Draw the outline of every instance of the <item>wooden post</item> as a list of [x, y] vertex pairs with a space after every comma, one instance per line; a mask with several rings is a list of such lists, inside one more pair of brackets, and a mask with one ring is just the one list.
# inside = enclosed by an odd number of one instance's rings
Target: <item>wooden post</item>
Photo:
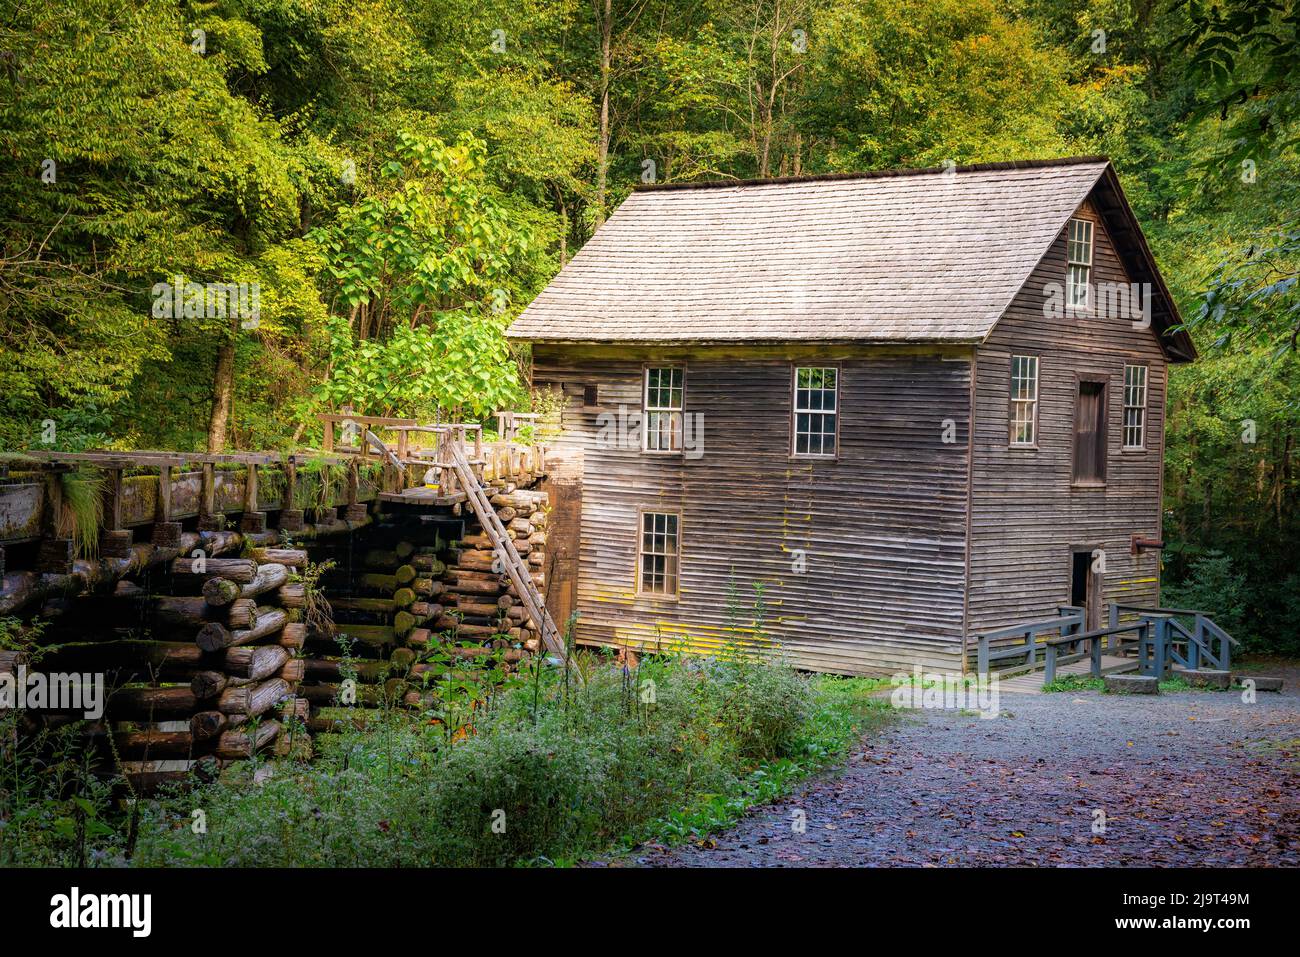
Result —
[[165, 464], [159, 467], [158, 484], [152, 542], [156, 547], [177, 547], [182, 530], [181, 524], [172, 520], [172, 465]]
[[255, 534], [264, 532], [266, 528], [266, 514], [258, 509], [258, 466], [250, 460], [247, 465], [244, 502], [244, 510], [241, 520], [241, 532]]
[[332, 419], [326, 418], [323, 422], [323, 447], [325, 452], [332, 452], [334, 448], [334, 424]]
[[129, 558], [133, 535], [130, 530], [123, 528], [123, 466], [115, 464], [105, 466], [104, 471], [106, 479], [104, 490], [104, 526], [101, 531], [99, 544], [101, 556], [109, 558]]
[[45, 472], [45, 491], [44, 512], [42, 518], [42, 539], [39, 547], [36, 571], [44, 573], [68, 574], [73, 568], [73, 541], [71, 537], [61, 537], [60, 532], [62, 523], [63, 501], [62, 473], [69, 471], [69, 467], [53, 464]]
[[202, 475], [201, 494], [199, 514], [199, 530], [217, 531], [224, 529], [224, 516], [215, 511], [215, 474], [213, 462], [203, 462], [202, 467]]
[[289, 531], [302, 531], [305, 518], [303, 511], [295, 507], [296, 501], [297, 467], [296, 456], [290, 455], [285, 462], [286, 485], [285, 496], [280, 516], [280, 528]]

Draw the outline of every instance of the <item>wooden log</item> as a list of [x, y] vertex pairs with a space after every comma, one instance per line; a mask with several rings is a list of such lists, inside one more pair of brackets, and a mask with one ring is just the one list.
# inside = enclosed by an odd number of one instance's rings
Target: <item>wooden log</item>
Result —
[[429, 577], [435, 577], [444, 573], [446, 569], [446, 564], [432, 555], [417, 555], [412, 558], [410, 563], [422, 575]]
[[392, 626], [387, 626], [344, 624], [338, 624], [337, 628], [338, 634], [354, 639], [370, 646], [381, 647], [396, 644], [396, 637]]
[[460, 552], [455, 566], [459, 569], [465, 569], [477, 571], [493, 571], [497, 566], [497, 558], [494, 552], [482, 550], [468, 550]]
[[160, 720], [165, 716], [178, 715], [188, 717], [197, 709], [197, 700], [191, 688], [187, 685], [171, 687], [131, 687], [119, 689], [109, 697], [109, 712], [115, 719], [128, 718], [151, 720]]
[[220, 735], [214, 752], [217, 757], [226, 760], [236, 760], [251, 757], [272, 742], [280, 732], [281, 726], [279, 722], [272, 719], [259, 724], [254, 732], [243, 729], [225, 731]]
[[337, 683], [350, 675], [360, 682], [373, 683], [386, 680], [392, 667], [388, 661], [347, 659], [331, 656], [301, 659], [304, 664], [304, 680]]
[[441, 615], [444, 611], [444, 607], [440, 604], [425, 602], [416, 602], [410, 606], [407, 610], [415, 619], [417, 625], [422, 625], [432, 620]]
[[406, 637], [406, 645], [411, 648], [418, 649], [425, 649], [431, 644], [432, 638], [432, 634], [430, 630], [426, 628], [414, 628]]
[[503, 586], [497, 581], [457, 580], [454, 584], [448, 587], [447, 592], [466, 594], [489, 595], [495, 597], [503, 590]]
[[416, 594], [423, 597], [433, 597], [439, 595], [445, 590], [445, 586], [443, 582], [427, 578], [418, 578], [410, 585]]
[[280, 671], [289, 659], [289, 651], [278, 645], [232, 647], [225, 652], [224, 663], [227, 674], [259, 681], [275, 674]]
[[291, 658], [286, 661], [278, 673], [278, 676], [292, 685], [301, 682], [305, 677], [305, 669], [306, 659], [300, 658]]
[[307, 635], [307, 625], [300, 622], [291, 622], [285, 625], [278, 642], [280, 646], [291, 651], [299, 650], [304, 647]]
[[466, 615], [488, 618], [498, 618], [506, 615], [506, 610], [496, 603], [481, 602], [474, 600], [476, 596], [457, 596], [461, 599], [455, 603], [456, 610]]
[[306, 586], [302, 583], [288, 583], [281, 586], [278, 593], [280, 604], [286, 608], [303, 608], [306, 604]]
[[378, 614], [391, 614], [397, 609], [393, 598], [339, 598], [330, 600], [331, 607], [336, 611], [357, 611]]
[[208, 603], [219, 607], [227, 605], [238, 599], [251, 599], [266, 592], [284, 587], [290, 575], [287, 565], [276, 563], [258, 565], [254, 581], [238, 587], [232, 593], [229, 580], [220, 578], [211, 579], [203, 585], [203, 596]]
[[392, 601], [396, 608], [405, 608], [415, 602], [416, 594], [414, 590], [408, 587], [403, 587], [394, 592]]
[[249, 584], [255, 580], [257, 571], [257, 563], [247, 559], [225, 559], [209, 557], [201, 558], [181, 557], [173, 560], [171, 568], [174, 575], [200, 578], [215, 577], [226, 578], [241, 584]]
[[191, 679], [191, 689], [196, 699], [207, 699], [216, 697], [224, 691], [228, 683], [228, 677], [223, 673], [216, 671], [206, 670], [198, 673]]
[[209, 578], [202, 587], [203, 598], [209, 606], [220, 608], [227, 606], [239, 597], [242, 586], [237, 582], [224, 578]]
[[238, 598], [230, 605], [227, 620], [227, 626], [233, 630], [247, 629], [253, 627], [258, 614], [258, 607], [256, 601], [251, 598]]
[[460, 622], [449, 616], [443, 616], [436, 620], [435, 627], [441, 630], [453, 630], [458, 637], [465, 637], [478, 638], [489, 637], [500, 633], [500, 629], [492, 625], [479, 625]]
[[217, 737], [227, 727], [227, 717], [218, 711], [202, 711], [194, 714], [190, 720], [191, 735], [196, 741], [207, 741]]
[[403, 585], [408, 584], [416, 578], [416, 571], [414, 567], [410, 565], [401, 565], [395, 572], [393, 576], [399, 585]]
[[264, 713], [273, 707], [283, 698], [289, 694], [289, 684], [280, 678], [272, 678], [259, 684], [226, 689], [217, 700], [217, 709], [226, 715], [238, 714], [254, 717]]
[[122, 731], [114, 733], [114, 745], [122, 755], [132, 758], [139, 758], [145, 756], [152, 758], [161, 758], [171, 756], [189, 756], [195, 752], [196, 744], [191, 731], [163, 731], [150, 729], [138, 731]]
[[277, 548], [251, 548], [249, 555], [258, 562], [278, 564], [295, 568], [302, 568], [308, 563], [308, 553], [303, 549]]
[[400, 611], [394, 616], [393, 627], [393, 631], [396, 636], [401, 637], [407, 634], [416, 626], [417, 622], [415, 616], [406, 611]]
[[205, 651], [213, 652], [226, 648], [247, 644], [270, 635], [282, 629], [288, 622], [288, 614], [282, 609], [269, 606], [264, 606], [258, 609], [257, 617], [252, 627], [246, 629], [230, 630], [216, 623], [209, 623], [201, 629], [196, 639], [196, 644]]

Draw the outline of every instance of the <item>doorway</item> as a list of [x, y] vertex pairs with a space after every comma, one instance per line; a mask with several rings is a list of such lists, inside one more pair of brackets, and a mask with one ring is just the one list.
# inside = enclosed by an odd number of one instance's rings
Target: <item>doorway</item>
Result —
[[1070, 605], [1085, 609], [1085, 630], [1093, 630], [1100, 627], [1101, 611], [1101, 574], [1093, 571], [1093, 547], [1073, 549], [1071, 557], [1070, 598]]

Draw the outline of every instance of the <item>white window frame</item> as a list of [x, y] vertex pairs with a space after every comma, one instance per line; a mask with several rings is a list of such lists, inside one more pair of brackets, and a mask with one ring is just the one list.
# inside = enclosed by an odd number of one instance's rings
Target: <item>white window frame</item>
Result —
[[[1008, 442], [1012, 448], [1036, 448], [1038, 443], [1038, 410], [1040, 391], [1040, 364], [1038, 354], [1013, 354], [1010, 360]], [[1028, 374], [1017, 375], [1017, 360], [1022, 360], [1028, 364]], [[1018, 395], [1017, 382], [1028, 383], [1027, 395]], [[1028, 426], [1028, 437], [1024, 439], [1019, 438], [1020, 426]]]
[[[839, 388], [841, 381], [841, 368], [837, 365], [795, 366], [792, 369], [791, 458], [833, 460], [839, 457], [839, 425], [840, 421]], [[824, 385], [815, 389], [810, 385], [801, 389], [799, 384], [800, 372], [811, 372], [830, 373], [834, 374], [834, 386], [828, 389]], [[824, 427], [814, 431], [800, 431], [798, 416], [802, 415], [829, 417], [833, 427], [829, 433]], [[812, 438], [816, 437], [819, 451], [799, 451], [799, 439], [802, 434], [809, 437], [809, 449], [812, 449]], [[810, 401], [814, 391], [821, 396], [823, 404], [821, 408], [813, 408]], [[826, 393], [831, 395], [832, 407], [828, 409], [824, 407]], [[830, 453], [825, 450], [828, 437], [832, 445]], [[805, 394], [801, 399], [801, 390]], [[824, 418], [820, 424], [825, 425]]]
[[[681, 515], [680, 511], [645, 508], [638, 511], [637, 532], [636, 595], [662, 599], [676, 600], [680, 596], [681, 550]], [[649, 580], [652, 587], [647, 587], [647, 558], [658, 558], [663, 560], [661, 569], [650, 573]], [[660, 584], [659, 589], [653, 587], [657, 580]], [[647, 550], [647, 535], [651, 541]], [[650, 525], [647, 531], [647, 521]]]
[[1091, 270], [1093, 262], [1094, 232], [1093, 223], [1087, 219], [1071, 218], [1067, 227], [1066, 305], [1068, 309], [1087, 310], [1091, 305]]
[[[643, 373], [643, 401], [642, 450], [650, 454], [667, 455], [683, 455], [683, 417], [686, 369], [682, 366], [664, 365], [660, 366], [645, 366]], [[656, 401], [652, 405], [651, 375], [657, 378], [653, 396]], [[663, 373], [669, 373], [669, 382], [665, 388], [660, 377]], [[667, 391], [667, 402], [662, 401]], [[662, 444], [666, 436], [667, 445]]]
[[[1122, 420], [1122, 449], [1133, 451], [1145, 449], [1147, 411], [1149, 396], [1149, 367], [1144, 364], [1124, 364]], [[1130, 435], [1136, 440], [1130, 442]]]

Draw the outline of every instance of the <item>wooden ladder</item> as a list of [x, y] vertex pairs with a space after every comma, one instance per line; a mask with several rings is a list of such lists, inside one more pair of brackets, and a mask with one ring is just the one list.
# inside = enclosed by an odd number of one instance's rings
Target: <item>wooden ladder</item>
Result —
[[[498, 514], [492, 506], [460, 443], [453, 441], [449, 445], [455, 470], [468, 502], [493, 545], [496, 554], [532, 620], [539, 625], [544, 647], [563, 661], [567, 661], [567, 649], [524, 560], [517, 550]], [[576, 667], [572, 670], [580, 684], [582, 680], [581, 672]]]

